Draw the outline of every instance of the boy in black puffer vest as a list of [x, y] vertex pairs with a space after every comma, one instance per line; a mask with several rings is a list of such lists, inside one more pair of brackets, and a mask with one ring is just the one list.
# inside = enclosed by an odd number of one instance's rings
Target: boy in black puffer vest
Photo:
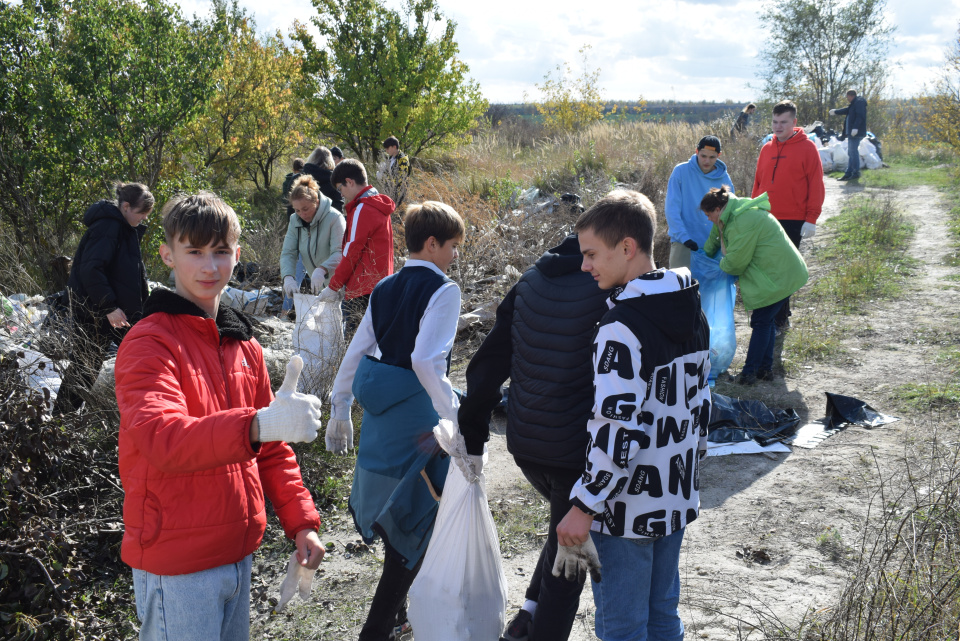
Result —
[[500, 387], [509, 376], [511, 383], [507, 412], [507, 447], [526, 478], [550, 504], [551, 513], [549, 533], [525, 596], [525, 603], [502, 636], [503, 641], [545, 640], [565, 641], [570, 634], [584, 582], [555, 577], [551, 572], [557, 552], [556, 526], [571, 507], [570, 492], [585, 466], [585, 452], [589, 437], [586, 427], [593, 401], [592, 389], [591, 344], [596, 324], [607, 309], [604, 302], [609, 292], [599, 289], [591, 276], [581, 271], [582, 260], [577, 235], [570, 235], [558, 246], [546, 252], [521, 278], [497, 308], [497, 321], [466, 369], [467, 395], [462, 399], [458, 421], [470, 454], [482, 454], [484, 442], [488, 440], [491, 411], [501, 401]]

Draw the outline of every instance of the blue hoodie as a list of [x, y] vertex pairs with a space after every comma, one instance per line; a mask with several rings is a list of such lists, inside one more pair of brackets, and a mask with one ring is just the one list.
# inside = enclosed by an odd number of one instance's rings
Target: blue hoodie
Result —
[[706, 242], [713, 225], [699, 207], [703, 196], [713, 187], [719, 188], [725, 184], [733, 188], [733, 183], [723, 162], [718, 159], [713, 169], [706, 174], [700, 169], [696, 153], [687, 162], [678, 164], [673, 170], [668, 183], [665, 207], [665, 214], [668, 225], [668, 235], [672, 242], [683, 243], [691, 238], [701, 249]]

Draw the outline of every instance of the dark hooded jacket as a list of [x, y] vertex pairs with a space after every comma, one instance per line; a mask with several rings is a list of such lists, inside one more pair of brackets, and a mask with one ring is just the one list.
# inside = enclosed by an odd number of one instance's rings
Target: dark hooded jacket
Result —
[[148, 294], [146, 270], [142, 260], [140, 243], [146, 230], [144, 224], [134, 228], [128, 223], [115, 203], [106, 199], [92, 205], [85, 213], [83, 221], [88, 228], [75, 253], [68, 284], [74, 299], [75, 315], [81, 320], [91, 321], [99, 320], [117, 308], [122, 309], [131, 325], [140, 319], [143, 313], [143, 306]]
[[581, 271], [582, 258], [577, 237], [571, 234], [558, 246], [546, 252], [521, 278], [498, 307], [496, 323], [467, 367], [467, 396], [461, 400], [458, 419], [469, 453], [480, 454], [489, 435], [490, 414], [501, 398], [500, 387], [507, 378], [511, 379], [507, 411], [507, 443], [509, 451], [518, 459], [553, 467], [582, 469], [585, 462], [584, 453], [589, 438], [586, 429], [593, 401], [592, 389], [591, 346], [595, 326], [607, 309], [604, 301], [609, 292], [600, 289], [590, 275]]
[[[304, 172], [314, 177], [317, 182], [322, 193], [332, 200], [334, 210], [344, 214], [344, 207], [345, 203], [342, 196], [339, 192], [333, 185], [331, 181], [332, 171], [321, 167], [313, 163], [306, 163], [304, 166]], [[293, 213], [292, 208], [288, 213]]]

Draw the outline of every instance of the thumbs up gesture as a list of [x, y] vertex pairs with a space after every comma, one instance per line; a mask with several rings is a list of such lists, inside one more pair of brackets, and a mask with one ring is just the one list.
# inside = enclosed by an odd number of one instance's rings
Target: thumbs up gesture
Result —
[[320, 399], [315, 396], [296, 392], [299, 376], [303, 367], [303, 359], [296, 354], [287, 364], [285, 378], [272, 403], [266, 408], [260, 409], [257, 413], [259, 428], [259, 441], [310, 442], [314, 440], [321, 425], [321, 413], [322, 405]]

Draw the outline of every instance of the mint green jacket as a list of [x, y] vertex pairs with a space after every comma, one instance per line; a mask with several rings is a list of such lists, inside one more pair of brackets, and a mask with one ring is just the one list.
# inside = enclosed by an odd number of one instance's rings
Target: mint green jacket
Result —
[[309, 225], [295, 213], [290, 215], [287, 231], [280, 255], [281, 280], [287, 276], [295, 276], [297, 257], [302, 259], [306, 275], [310, 276], [317, 267], [323, 266], [328, 271], [323, 286], [328, 285], [330, 280], [342, 258], [342, 245], [346, 224], [344, 216], [332, 206], [331, 200], [321, 192], [319, 196], [318, 209], [314, 218]]
[[[721, 215], [720, 221], [723, 226], [723, 239], [726, 252], [719, 265], [722, 270], [732, 275], [739, 276], [742, 299], [747, 310], [765, 307], [784, 299], [800, 289], [808, 280], [808, 271], [803, 259], [778, 222], [771, 214], [768, 196], [764, 193], [755, 198], [741, 198], [731, 195]], [[721, 247], [719, 226], [715, 224], [703, 249], [708, 256], [713, 257]]]

